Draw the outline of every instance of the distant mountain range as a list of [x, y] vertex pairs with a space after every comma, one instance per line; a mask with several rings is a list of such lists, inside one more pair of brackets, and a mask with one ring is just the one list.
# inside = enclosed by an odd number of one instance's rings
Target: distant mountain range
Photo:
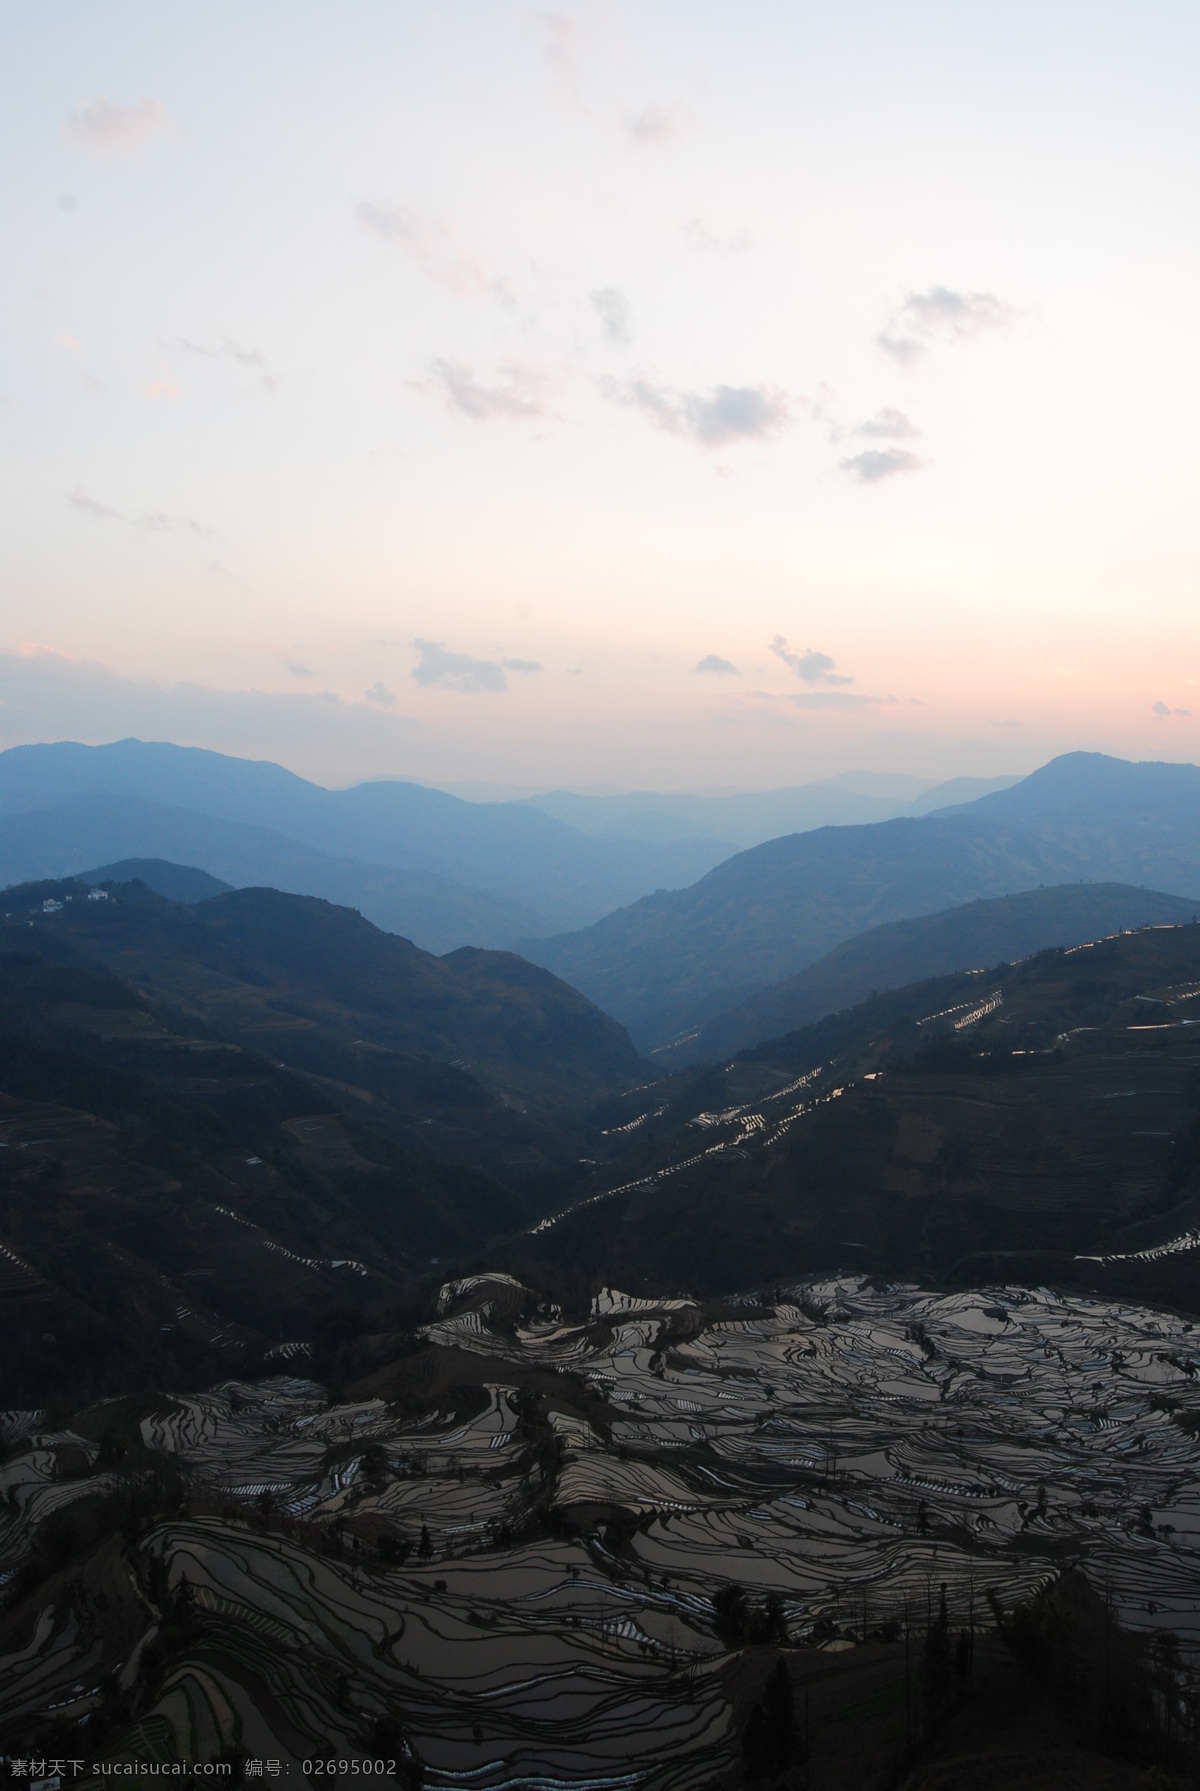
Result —
[[814, 963], [843, 941], [882, 923], [920, 916], [976, 900], [1075, 881], [1116, 881], [1190, 898], [1200, 887], [1200, 769], [1187, 765], [1130, 762], [1079, 752], [1058, 758], [1016, 785], [940, 814], [853, 827], [831, 827], [774, 840], [732, 857], [685, 890], [657, 893], [567, 937], [525, 941], [519, 949], [572, 983], [627, 1026], [641, 1049], [661, 1047]]
[[596, 838], [660, 841], [715, 839], [744, 849], [785, 834], [810, 831], [821, 826], [863, 824], [906, 816], [916, 816], [972, 801], [1020, 781], [1014, 776], [994, 778], [960, 777], [944, 782], [930, 782], [897, 774], [852, 773], [780, 790], [741, 792], [714, 796], [641, 792], [599, 795], [562, 790], [528, 799], [530, 805]]
[[93, 864], [127, 858], [163, 858], [197, 867], [235, 886], [268, 885], [352, 905], [380, 925], [439, 952], [464, 944], [500, 947], [516, 937], [579, 927], [652, 890], [688, 885], [734, 848], [712, 838], [694, 841], [599, 840], [524, 803], [471, 803], [414, 783], [381, 781], [332, 792], [271, 763], [243, 760], [194, 748], [127, 740], [98, 748], [68, 743], [17, 747], [0, 754], [0, 884], [71, 875]]
[[[535, 932], [547, 923], [537, 910], [423, 870], [398, 870], [319, 852], [273, 829], [127, 795], [96, 792], [45, 810], [4, 816], [0, 828], [0, 885], [83, 874], [87, 866], [116, 855], [124, 862], [166, 861], [206, 874], [227, 887], [270, 887], [315, 896], [359, 911], [377, 925], [439, 953], [468, 942], [500, 948], [520, 932]], [[152, 888], [159, 887], [153, 875], [146, 879]]]

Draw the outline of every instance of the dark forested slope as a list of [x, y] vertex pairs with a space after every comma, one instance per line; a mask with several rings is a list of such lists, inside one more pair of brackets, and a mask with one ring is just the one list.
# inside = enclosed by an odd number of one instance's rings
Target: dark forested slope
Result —
[[700, 1027], [693, 1036], [654, 1054], [662, 1067], [724, 1059], [759, 1041], [779, 1036], [860, 1002], [871, 995], [931, 977], [1023, 958], [1056, 945], [1072, 945], [1149, 923], [1186, 922], [1200, 909], [1200, 902], [1123, 885], [1078, 883], [971, 902], [938, 914], [881, 925], [842, 943], [824, 958], [793, 977], [755, 993], [738, 1006]]
[[597, 1168], [572, 1209], [508, 1248], [506, 1262], [535, 1285], [584, 1290], [600, 1285], [704, 1294], [844, 1271], [940, 1285], [1035, 1284], [1084, 1287], [1200, 1312], [1200, 925], [1156, 928], [898, 990], [748, 1051], [726, 1066], [685, 1072], [613, 1106], [608, 1134], [628, 1141], [618, 1160]]

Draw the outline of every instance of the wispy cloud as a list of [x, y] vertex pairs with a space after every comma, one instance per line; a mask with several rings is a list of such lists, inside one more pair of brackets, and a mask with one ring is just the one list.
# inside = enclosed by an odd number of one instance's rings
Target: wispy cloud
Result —
[[909, 292], [875, 341], [892, 357], [906, 364], [915, 361], [935, 342], [952, 344], [964, 341], [987, 331], [1008, 327], [1019, 319], [1020, 311], [991, 293], [960, 291], [936, 285], [924, 292]]
[[725, 229], [712, 225], [701, 216], [694, 216], [683, 223], [682, 230], [687, 245], [698, 252], [737, 253], [750, 249], [753, 240], [749, 232], [743, 228], [735, 230]]
[[561, 374], [546, 368], [510, 360], [500, 363], [498, 380], [487, 385], [465, 364], [457, 360], [443, 358], [431, 362], [430, 370], [434, 386], [448, 408], [476, 422], [496, 420], [535, 422], [555, 418], [552, 402], [565, 383]]
[[109, 521], [124, 520], [119, 511], [93, 498], [83, 490], [81, 486], [77, 485], [65, 495], [68, 505], [77, 513], [99, 521]]
[[852, 432], [855, 436], [878, 439], [903, 440], [917, 438], [921, 433], [904, 412], [892, 407], [883, 407], [872, 417], [857, 426]]
[[834, 659], [825, 653], [806, 648], [801, 652], [793, 651], [783, 635], [776, 635], [769, 644], [769, 651], [786, 664], [796, 677], [808, 684], [826, 686], [847, 686], [854, 682], [853, 678], [836, 672]]
[[396, 697], [381, 681], [377, 682], [365, 692], [367, 702], [377, 707], [388, 709], [395, 705]]
[[418, 662], [409, 675], [422, 688], [442, 688], [469, 694], [505, 691], [508, 686], [506, 671], [528, 675], [538, 673], [544, 668], [537, 662], [513, 658], [497, 660], [483, 659], [449, 649], [445, 643], [418, 638], [413, 643], [419, 654]]
[[627, 297], [616, 288], [610, 287], [594, 291], [591, 295], [591, 302], [600, 319], [606, 340], [613, 345], [625, 345], [631, 341], [632, 308]]
[[794, 708], [855, 708], [894, 703], [898, 700], [893, 696], [879, 696], [851, 693], [839, 690], [821, 690], [804, 693], [786, 693], [781, 700]]
[[227, 336], [218, 343], [208, 344], [178, 337], [172, 345], [176, 350], [212, 361], [225, 360], [255, 378], [265, 391], [274, 392], [280, 384], [280, 376], [272, 367], [260, 350], [245, 345]]
[[76, 514], [92, 520], [105, 522], [114, 521], [124, 523], [144, 534], [189, 533], [205, 539], [217, 539], [217, 530], [191, 517], [171, 515], [163, 512], [144, 512], [137, 514], [126, 514], [90, 496], [79, 484], [64, 495], [67, 503]]
[[875, 484], [897, 475], [918, 471], [924, 462], [908, 449], [890, 448], [865, 450], [840, 462], [840, 469], [858, 483]]
[[725, 675], [740, 675], [737, 668], [731, 661], [715, 654], [708, 654], [699, 661], [691, 670], [695, 673]]
[[165, 131], [170, 122], [170, 115], [160, 101], [150, 98], [133, 105], [121, 104], [103, 95], [82, 100], [63, 122], [63, 134], [67, 141], [91, 154], [102, 157], [136, 153], [149, 141]]
[[424, 218], [407, 206], [362, 201], [355, 207], [355, 216], [361, 228], [401, 251], [434, 283], [460, 296], [469, 297], [490, 297], [511, 308], [513, 301], [511, 287], [506, 280], [490, 275], [476, 256], [462, 251], [455, 245], [451, 233], [441, 224]]
[[1151, 706], [1152, 713], [1161, 720], [1171, 716], [1180, 717], [1189, 717], [1193, 714], [1191, 708], [1181, 707], [1173, 708], [1158, 698]]
[[797, 401], [778, 388], [764, 385], [742, 386], [718, 385], [705, 392], [677, 393], [642, 376], [625, 382], [604, 378], [600, 389], [612, 402], [640, 410], [654, 426], [666, 432], [691, 438], [708, 449], [748, 440], [768, 440], [779, 434], [792, 420]]

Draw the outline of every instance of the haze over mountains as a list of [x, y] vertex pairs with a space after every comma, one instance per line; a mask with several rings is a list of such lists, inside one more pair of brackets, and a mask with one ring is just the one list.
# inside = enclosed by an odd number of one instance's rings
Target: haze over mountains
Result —
[[519, 935], [583, 925], [655, 888], [688, 884], [729, 852], [716, 841], [599, 841], [525, 804], [473, 804], [418, 784], [386, 781], [330, 791], [269, 762], [241, 760], [203, 750], [129, 740], [94, 748], [67, 743], [14, 748], [0, 755], [0, 883], [63, 876], [120, 858], [158, 857], [196, 866], [234, 885], [270, 885], [355, 906], [380, 925], [443, 952], [461, 944], [506, 945]]
[[786, 789], [705, 795], [632, 792], [599, 795], [561, 790], [528, 799], [531, 805], [595, 837], [655, 841], [714, 838], [744, 849], [776, 837], [829, 825], [855, 825], [920, 814], [971, 801], [1019, 781], [1015, 776], [991, 778], [960, 776], [941, 783], [900, 774], [850, 773]]
[[574, 935], [525, 943], [520, 949], [571, 982], [626, 1025], [641, 1049], [663, 1045], [746, 999], [752, 991], [793, 975], [866, 928], [989, 897], [1074, 881], [1117, 881], [1190, 898], [1200, 887], [1200, 770], [1190, 765], [1130, 762], [1078, 752], [1058, 758], [1016, 785], [946, 813], [857, 827], [827, 828], [774, 840], [729, 859], [686, 890], [656, 893]]
[[99, 864], [151, 857], [198, 868], [233, 886], [271, 886], [356, 907], [376, 924], [437, 952], [466, 944], [494, 947], [586, 925], [654, 890], [687, 886], [737, 849], [781, 833], [827, 824], [871, 821], [967, 798], [1006, 780], [956, 779], [936, 787], [921, 779], [856, 773], [794, 789], [712, 797], [637, 795], [606, 797], [560, 791], [531, 801], [473, 802], [419, 784], [382, 780], [332, 792], [276, 765], [175, 746], [128, 740], [97, 748], [65, 743], [15, 748], [0, 755], [0, 884], [75, 874]]

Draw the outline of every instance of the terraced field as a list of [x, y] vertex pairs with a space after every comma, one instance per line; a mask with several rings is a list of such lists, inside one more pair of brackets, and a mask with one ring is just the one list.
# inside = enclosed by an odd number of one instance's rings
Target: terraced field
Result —
[[[177, 1514], [146, 1528], [124, 1563], [111, 1559], [104, 1618], [67, 1585], [47, 1600], [22, 1644], [0, 1659], [8, 1726], [51, 1708], [75, 1722], [98, 1706], [107, 1674], [131, 1686], [170, 1609], [177, 1643], [153, 1703], [112, 1746], [120, 1758], [212, 1757], [230, 1746], [291, 1763], [414, 1750], [430, 1787], [707, 1787], [737, 1754], [729, 1649], [716, 1632], [714, 1594], [735, 1586], [795, 1644], [841, 1653], [924, 1621], [944, 1590], [955, 1626], [982, 1623], [989, 1591], [1007, 1604], [1077, 1562], [1132, 1628], [1171, 1631], [1188, 1657], [1200, 1642], [1194, 1587], [1200, 1566], [1200, 1343], [1188, 1322], [1138, 1307], [1015, 1287], [941, 1296], [845, 1278], [787, 1288], [772, 1309], [729, 1301], [719, 1312], [603, 1292], [587, 1325], [513, 1317], [528, 1299], [510, 1277], [479, 1275], [446, 1286], [426, 1348], [445, 1362], [477, 1365], [473, 1396], [412, 1421], [382, 1396], [334, 1406], [315, 1382], [284, 1376], [161, 1403], [140, 1421], [143, 1459], [181, 1469], [190, 1495]], [[2, 1566], [14, 1572], [52, 1511], [120, 1484], [83, 1435], [38, 1432], [34, 1414], [4, 1414], [10, 1456], [0, 1473]], [[55, 1467], [69, 1449], [92, 1464], [69, 1481]]]

